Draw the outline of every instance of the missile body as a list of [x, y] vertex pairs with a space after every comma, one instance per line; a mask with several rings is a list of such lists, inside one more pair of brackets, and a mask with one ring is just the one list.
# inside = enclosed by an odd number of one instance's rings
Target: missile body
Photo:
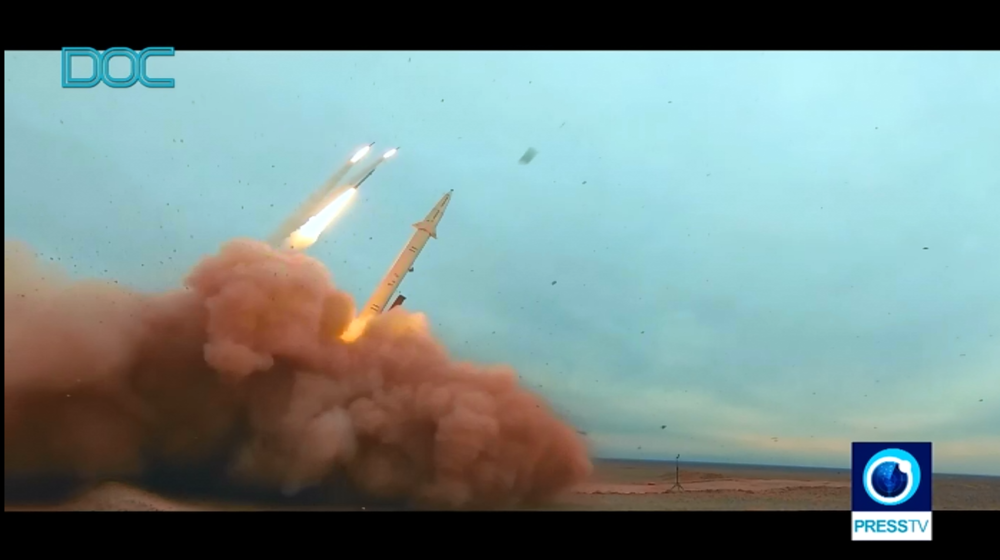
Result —
[[379, 166], [394, 155], [395, 155], [399, 148], [394, 148], [373, 162], [366, 166], [356, 174], [357, 179], [353, 179], [347, 182], [346, 186], [349, 187], [358, 188], [366, 180], [370, 177]]
[[267, 241], [273, 246], [281, 246], [293, 232], [304, 224], [309, 218], [317, 213], [347, 188], [337, 189], [337, 187], [353, 166], [367, 155], [374, 143], [370, 143], [358, 151], [326, 180], [321, 187], [312, 193], [308, 199], [291, 214], [271, 236]]
[[439, 201], [423, 221], [418, 222], [412, 225], [416, 230], [377, 287], [362, 310], [358, 318], [363, 321], [381, 313], [412, 266], [429, 239], [436, 238], [436, 228], [442, 217], [450, 201], [453, 191], [449, 191]]

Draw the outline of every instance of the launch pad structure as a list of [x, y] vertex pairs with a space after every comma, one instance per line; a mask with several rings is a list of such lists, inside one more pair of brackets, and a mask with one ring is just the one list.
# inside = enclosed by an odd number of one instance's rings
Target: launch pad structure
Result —
[[686, 491], [683, 487], [680, 482], [679, 475], [679, 461], [680, 453], [675, 458], [675, 482], [673, 486], [664, 493], [671, 493], [677, 491]]

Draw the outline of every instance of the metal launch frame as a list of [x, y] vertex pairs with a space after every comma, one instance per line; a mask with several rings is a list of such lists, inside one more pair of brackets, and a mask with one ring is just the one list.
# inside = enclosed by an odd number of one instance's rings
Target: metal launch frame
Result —
[[676, 491], [686, 491], [683, 487], [680, 482], [679, 475], [679, 459], [680, 455], [678, 454], [675, 459], [675, 484], [665, 493], [670, 493]]

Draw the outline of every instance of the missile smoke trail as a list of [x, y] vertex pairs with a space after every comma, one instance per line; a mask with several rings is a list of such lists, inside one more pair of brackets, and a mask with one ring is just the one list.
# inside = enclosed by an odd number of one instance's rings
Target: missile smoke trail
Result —
[[504, 366], [485, 367], [453, 361], [428, 331], [423, 316], [397, 309], [374, 318], [359, 339], [349, 343], [339, 339], [355, 315], [353, 298], [336, 288], [323, 264], [301, 253], [278, 251], [253, 240], [233, 240], [196, 265], [181, 290], [159, 294], [137, 293], [108, 282], [72, 282], [57, 270], [43, 268], [24, 243], [5, 241], [4, 332], [5, 482], [50, 477], [131, 479], [155, 470], [198, 472], [237, 484], [283, 490], [286, 494], [344, 479], [371, 496], [405, 499], [433, 507], [499, 507], [543, 501], [588, 476], [591, 466], [585, 445], [572, 427], [559, 420], [541, 399], [519, 386], [515, 372]]

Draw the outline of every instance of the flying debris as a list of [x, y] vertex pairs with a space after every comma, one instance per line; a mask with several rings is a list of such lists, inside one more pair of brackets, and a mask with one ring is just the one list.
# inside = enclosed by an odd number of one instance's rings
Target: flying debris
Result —
[[519, 160], [519, 164], [526, 165], [530, 163], [536, 156], [538, 152], [533, 148], [529, 147]]

